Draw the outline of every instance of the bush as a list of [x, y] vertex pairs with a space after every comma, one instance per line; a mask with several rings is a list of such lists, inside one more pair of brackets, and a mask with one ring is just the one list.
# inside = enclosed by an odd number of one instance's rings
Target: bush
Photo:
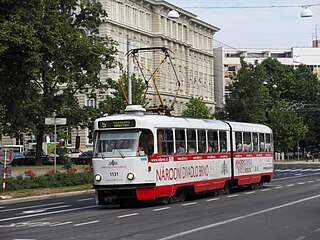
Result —
[[[20, 176], [13, 178], [6, 178], [6, 190], [13, 190], [11, 191], [18, 190], [26, 189], [45, 188], [63, 187], [81, 185], [91, 183], [93, 183], [93, 173], [88, 171], [83, 172], [78, 172], [56, 173], [57, 174], [48, 173], [44, 175], [38, 176], [32, 176], [24, 177]], [[2, 185], [3, 178], [1, 179], [0, 181]]]

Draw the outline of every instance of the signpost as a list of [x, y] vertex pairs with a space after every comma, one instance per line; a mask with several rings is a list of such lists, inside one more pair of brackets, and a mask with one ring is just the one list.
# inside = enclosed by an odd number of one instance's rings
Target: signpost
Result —
[[54, 140], [54, 171], [56, 174], [56, 144], [57, 140], [56, 127], [58, 125], [66, 125], [67, 121], [67, 119], [65, 118], [57, 118], [53, 117], [55, 118], [45, 118], [45, 124], [48, 125], [54, 125], [54, 137], [55, 135]]

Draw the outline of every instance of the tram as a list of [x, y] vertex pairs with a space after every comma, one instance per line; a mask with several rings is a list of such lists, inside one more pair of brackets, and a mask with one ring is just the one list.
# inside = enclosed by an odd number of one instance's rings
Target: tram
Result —
[[157, 200], [167, 203], [174, 198], [183, 201], [187, 198], [199, 194], [209, 192], [216, 194], [220, 192], [228, 193], [232, 187], [243, 186], [250, 186], [252, 189], [262, 187], [265, 182], [270, 182], [273, 174], [273, 141], [272, 130], [265, 125], [257, 124], [205, 119], [188, 118], [146, 113], [144, 108], [139, 105], [129, 105], [126, 109], [125, 114], [103, 117], [95, 120], [94, 127], [94, 155], [92, 160], [94, 175], [94, 185], [96, 197], [96, 203], [100, 205], [133, 203], [132, 202]]

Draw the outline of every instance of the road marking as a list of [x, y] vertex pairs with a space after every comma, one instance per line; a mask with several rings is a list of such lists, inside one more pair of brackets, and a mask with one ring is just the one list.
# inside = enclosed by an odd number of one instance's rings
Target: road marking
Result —
[[170, 209], [170, 207], [164, 207], [162, 208], [154, 209], [151, 211], [155, 212], [165, 210]]
[[220, 200], [219, 199], [219, 198], [212, 198], [205, 201], [209, 202], [214, 201]]
[[290, 184], [286, 185], [286, 187], [291, 187], [296, 185], [294, 184]]
[[302, 240], [307, 238], [304, 236], [302, 236], [295, 239], [296, 240]]
[[256, 191], [252, 191], [251, 192], [247, 192], [244, 194], [248, 195], [256, 193], [254, 192]]
[[201, 227], [196, 228], [181, 232], [173, 235], [158, 239], [159, 240], [168, 240], [177, 238], [190, 234], [204, 230], [212, 228], [230, 223], [248, 218], [276, 210], [294, 205], [311, 200], [318, 198], [320, 198], [320, 194], [305, 198], [291, 202], [273, 207], [269, 208], [259, 211], [251, 213], [241, 216], [225, 220], [225, 221], [218, 222], [207, 225], [205, 225]]
[[230, 195], [226, 197], [231, 198], [232, 198], [240, 196], [237, 194], [233, 194], [235, 195]]
[[279, 186], [275, 187], [275, 189], [280, 189], [284, 187], [282, 186]]
[[263, 190], [259, 190], [262, 192], [269, 191], [271, 189], [261, 189]]
[[304, 182], [301, 182], [296, 184], [300, 185], [304, 185], [306, 183]]
[[272, 180], [273, 182], [285, 180], [300, 178], [305, 177], [320, 175], [320, 173], [314, 173], [312, 174], [306, 174], [298, 176], [294, 176], [281, 178], [274, 179]]
[[87, 201], [94, 200], [94, 198], [84, 198], [86, 199], [81, 199], [77, 200], [78, 202]]
[[307, 183], [313, 183], [315, 181], [307, 181]]
[[72, 225], [76, 227], [80, 226], [92, 224], [100, 222], [99, 220], [95, 220], [95, 221], [86, 222], [77, 224]]
[[39, 205], [29, 206], [16, 208], [8, 209], [0, 210], [0, 212], [14, 211], [16, 210], [27, 209], [41, 207], [56, 205], [65, 204], [65, 202], [58, 202], [56, 203], [47, 204]]
[[50, 225], [53, 227], [64, 225], [73, 223], [71, 222], [73, 221], [69, 221], [67, 222], [66, 222], [54, 224]]
[[320, 228], [316, 229], [315, 228], [314, 232], [319, 232], [320, 230]]
[[180, 205], [185, 206], [193, 205], [197, 204], [197, 202], [189, 202], [191, 203], [186, 203]]
[[20, 216], [8, 218], [0, 219], [0, 222], [2, 222], [11, 220], [27, 218], [40, 216], [47, 215], [55, 214], [59, 213], [75, 211], [80, 210], [88, 209], [92, 208], [96, 208], [96, 206], [85, 206], [87, 207], [82, 207], [78, 208], [68, 209], [57, 211], [42, 213], [33, 214], [29, 215]]
[[48, 208], [36, 209], [32, 210], [24, 211], [20, 214], [26, 214], [39, 213], [44, 212], [51, 209], [62, 208], [69, 207], [72, 205], [61, 205], [63, 206], [59, 206]]
[[122, 218], [134, 216], [139, 215], [139, 213], [133, 213], [131, 214], [123, 215], [116, 217], [118, 218]]

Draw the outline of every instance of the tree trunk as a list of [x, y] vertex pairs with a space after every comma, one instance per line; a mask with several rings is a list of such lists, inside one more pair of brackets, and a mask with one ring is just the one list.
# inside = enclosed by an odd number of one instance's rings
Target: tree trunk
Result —
[[43, 140], [44, 132], [43, 127], [39, 127], [39, 132], [37, 136], [36, 137], [36, 158], [35, 165], [38, 166], [42, 166], [42, 156], [43, 148], [42, 150]]

